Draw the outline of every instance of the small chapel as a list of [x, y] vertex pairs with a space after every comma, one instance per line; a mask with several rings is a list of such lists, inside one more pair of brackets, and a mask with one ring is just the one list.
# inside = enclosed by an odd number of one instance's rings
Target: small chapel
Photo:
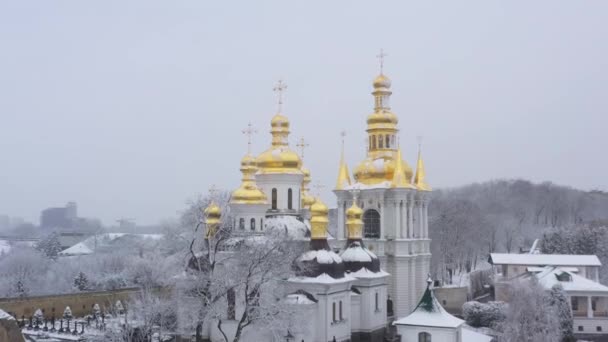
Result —
[[[430, 241], [428, 231], [428, 210], [431, 188], [426, 182], [422, 156], [419, 147], [415, 172], [405, 160], [399, 142], [398, 116], [390, 108], [391, 81], [382, 71], [382, 61], [380, 74], [373, 81], [373, 112], [367, 116], [367, 153], [351, 174], [344, 158], [344, 143], [335, 188], [337, 215], [337, 230], [335, 236], [329, 235], [329, 208], [319, 197], [310, 195], [311, 172], [303, 165], [303, 155], [292, 150], [289, 143], [290, 121], [282, 112], [282, 94], [286, 87], [280, 80], [274, 90], [279, 94], [278, 111], [270, 120], [271, 145], [257, 156], [251, 153], [251, 139], [248, 152], [240, 161], [242, 179], [240, 186], [232, 192], [229, 202], [231, 226], [233, 231], [242, 235], [281, 231], [291, 239], [301, 240], [308, 244], [306, 251], [297, 259], [301, 268], [296, 267], [288, 285], [292, 290], [287, 300], [296, 305], [301, 305], [309, 312], [308, 321], [300, 323], [308, 329], [289, 331], [291, 341], [323, 342], [328, 341], [384, 341], [391, 323], [412, 313], [420, 299], [428, 288], [426, 281], [430, 266]], [[206, 212], [215, 227], [222, 214], [214, 203]], [[245, 133], [252, 134], [251, 123]]]

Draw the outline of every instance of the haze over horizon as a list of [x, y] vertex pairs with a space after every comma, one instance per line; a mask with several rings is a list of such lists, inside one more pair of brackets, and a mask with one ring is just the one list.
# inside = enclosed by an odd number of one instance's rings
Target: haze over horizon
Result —
[[245, 2], [238, 4], [192, 1], [135, 1], [50, 2], [18, 1], [0, 3], [0, 37], [5, 53], [0, 54], [0, 156], [0, 214], [23, 217], [37, 223], [41, 209], [77, 201], [81, 217], [99, 217], [106, 225], [121, 217], [134, 217], [140, 225], [175, 216], [188, 199], [205, 192], [212, 184], [231, 191], [240, 184], [239, 160], [247, 152], [247, 139], [241, 132], [250, 121], [259, 132], [253, 137], [253, 153], [260, 153], [270, 145], [269, 121], [276, 111], [276, 96], [271, 90], [280, 77], [288, 84], [283, 113], [291, 119], [291, 148], [302, 135], [310, 145], [305, 154], [305, 164], [312, 172], [313, 181], [324, 184], [323, 199], [332, 206], [340, 152], [340, 132], [346, 130], [346, 158], [351, 172], [364, 157], [365, 119], [373, 108], [370, 84], [379, 71], [377, 56], [381, 47], [387, 52], [384, 71], [392, 79], [391, 107], [398, 117], [404, 158], [415, 167], [417, 136], [423, 136], [423, 153], [429, 182], [434, 188], [455, 186], [499, 178], [522, 178], [537, 182], [548, 181], [586, 190], [607, 189], [608, 160], [601, 149], [608, 124], [608, 45], [602, 44], [608, 32], [608, 2], [595, 1], [581, 2], [557, 1], [517, 2], [467, 1], [441, 4], [389, 2], [355, 3], [345, 1], [293, 3], [275, 1]]

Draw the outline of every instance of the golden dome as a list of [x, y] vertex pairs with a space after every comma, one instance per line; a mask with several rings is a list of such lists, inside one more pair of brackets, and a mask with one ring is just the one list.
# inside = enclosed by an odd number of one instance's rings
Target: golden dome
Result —
[[208, 239], [211, 237], [213, 237], [220, 224], [221, 214], [221, 210], [219, 206], [213, 201], [211, 202], [204, 211], [205, 222], [207, 230], [206, 233], [205, 238]]
[[390, 88], [391, 84], [391, 80], [386, 76], [384, 74], [380, 74], [374, 79], [373, 84], [374, 88]]
[[301, 174], [301, 160], [297, 153], [293, 151], [286, 146], [271, 146], [271, 148], [261, 154], [257, 158], [258, 171], [261, 173], [290, 173]]
[[[357, 166], [354, 172], [354, 177], [356, 181], [367, 185], [371, 185], [393, 180], [396, 162], [395, 153], [393, 152], [387, 152], [387, 153], [380, 155], [375, 159], [367, 158]], [[405, 161], [401, 160], [401, 166], [404, 170], [405, 176], [408, 181], [412, 179], [413, 172], [410, 166]]]
[[362, 239], [362, 228], [364, 223], [362, 222], [363, 211], [356, 203], [356, 199], [354, 199], [352, 204], [350, 208], [346, 212], [346, 217], [347, 219], [346, 224], [348, 231], [348, 239]]
[[242, 158], [240, 171], [241, 171], [243, 175], [242, 182], [239, 188], [232, 192], [230, 203], [235, 204], [267, 204], [267, 199], [265, 194], [256, 186], [254, 176], [255, 172], [257, 171], [256, 160], [251, 154], [247, 154]]
[[377, 111], [369, 115], [367, 119], [368, 128], [369, 130], [374, 129], [396, 129], [396, 125], [398, 124], [398, 120], [397, 116], [393, 113], [389, 111], [381, 110], [383, 111]]
[[289, 121], [287, 117], [279, 113], [274, 116], [271, 121], [271, 125], [272, 143], [270, 148], [258, 156], [256, 162], [257, 162], [258, 172], [263, 174], [270, 173], [278, 173], [301, 174], [301, 169], [302, 163], [300, 158], [297, 153], [291, 150], [288, 145], [289, 127]]
[[310, 222], [311, 224], [311, 239], [327, 239], [327, 227], [329, 222], [328, 217], [329, 210], [327, 206], [318, 198], [317, 198], [310, 208], [311, 216]]

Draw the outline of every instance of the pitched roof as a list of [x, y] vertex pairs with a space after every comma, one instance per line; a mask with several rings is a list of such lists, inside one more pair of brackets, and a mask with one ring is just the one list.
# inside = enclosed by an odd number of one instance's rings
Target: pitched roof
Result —
[[496, 265], [531, 265], [554, 266], [601, 266], [601, 262], [596, 255], [576, 255], [554, 254], [517, 254], [495, 253], [491, 253], [489, 259], [489, 263]]
[[448, 313], [439, 303], [435, 297], [430, 287], [431, 283], [430, 281], [426, 290], [417, 306], [411, 314], [394, 322], [393, 325], [401, 325], [422, 326], [433, 327], [456, 328], [460, 326], [464, 321]]

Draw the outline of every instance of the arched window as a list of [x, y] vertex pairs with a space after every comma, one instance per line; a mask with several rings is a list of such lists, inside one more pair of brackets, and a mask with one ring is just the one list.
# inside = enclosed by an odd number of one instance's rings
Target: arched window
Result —
[[390, 148], [389, 139], [390, 141], [390, 137], [391, 136], [387, 135], [385, 137], [385, 141], [386, 143], [385, 144], [386, 148]]
[[420, 332], [418, 335], [418, 342], [431, 342], [431, 334], [427, 332]]
[[379, 135], [378, 138], [378, 147], [379, 149], [383, 148], [383, 142], [384, 140], [382, 135]]
[[337, 321], [336, 312], [336, 304], [334, 301], [332, 304], [332, 322], [336, 322]]
[[372, 136], [369, 136], [369, 150], [373, 149], [372, 148]]
[[277, 210], [277, 190], [278, 189], [274, 188], [272, 190], [272, 196], [271, 209]]
[[255, 225], [256, 223], [254, 218], [251, 218], [250, 223], [250, 228], [251, 230], [255, 230]]
[[263, 222], [263, 218], [261, 218], [260, 221], [260, 230], [263, 230], [264, 228]]
[[244, 229], [245, 227], [245, 222], [244, 218], [240, 218], [239, 221], [239, 229]]
[[376, 136], [372, 136], [372, 150], [375, 149], [376, 149]]
[[289, 210], [293, 209], [292, 206], [293, 200], [292, 202], [293, 193], [291, 188], [289, 188], [288, 191], [288, 208]]
[[375, 209], [370, 209], [365, 212], [363, 216], [364, 226], [364, 237], [369, 238], [380, 238], [380, 215]]
[[339, 301], [339, 318], [341, 322], [344, 318], [343, 317], [342, 302], [343, 301]]

